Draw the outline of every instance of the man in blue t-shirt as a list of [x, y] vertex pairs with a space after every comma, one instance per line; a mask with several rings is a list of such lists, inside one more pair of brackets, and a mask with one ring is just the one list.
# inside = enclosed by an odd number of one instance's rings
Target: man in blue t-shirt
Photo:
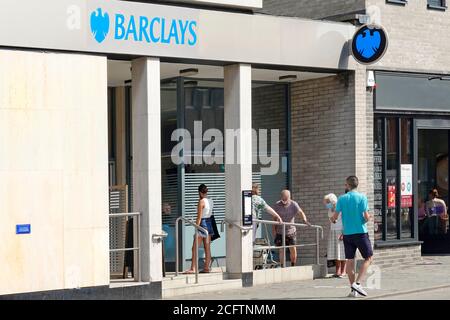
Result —
[[[371, 263], [373, 252], [367, 229], [367, 223], [370, 217], [367, 197], [357, 191], [359, 182], [357, 176], [351, 176], [346, 179], [346, 194], [339, 197], [334, 215], [331, 219], [334, 224], [341, 213], [342, 214], [343, 232], [343, 236], [345, 251], [345, 255], [348, 260], [346, 267], [347, 272], [351, 286], [351, 291], [350, 295], [355, 297], [359, 294], [367, 297], [367, 293], [362, 287], [360, 283]], [[355, 282], [355, 277], [354, 260], [357, 248], [365, 260], [361, 266]]]

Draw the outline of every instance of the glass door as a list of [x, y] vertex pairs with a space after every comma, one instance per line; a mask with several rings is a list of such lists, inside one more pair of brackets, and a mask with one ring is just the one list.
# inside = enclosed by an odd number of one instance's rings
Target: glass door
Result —
[[419, 240], [423, 241], [422, 249], [423, 253], [433, 254], [442, 253], [450, 253], [450, 242], [448, 216], [444, 207], [443, 202], [448, 208], [449, 198], [449, 174], [448, 170], [449, 162], [448, 154], [449, 150], [449, 134], [450, 130], [442, 129], [418, 129], [417, 164], [417, 190], [418, 196], [417, 207], [419, 226]]

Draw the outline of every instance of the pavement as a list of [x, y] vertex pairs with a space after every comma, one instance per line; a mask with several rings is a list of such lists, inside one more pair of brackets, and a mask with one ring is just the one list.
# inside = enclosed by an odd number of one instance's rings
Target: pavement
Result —
[[[381, 300], [416, 300], [442, 299], [450, 300], [450, 256], [424, 256], [421, 260], [411, 264], [406, 264], [400, 267], [384, 269], [380, 269], [374, 266], [367, 276], [367, 281], [363, 284], [369, 295], [366, 299]], [[350, 291], [347, 277], [343, 279], [329, 277], [320, 279], [273, 284], [237, 289], [185, 296], [177, 296], [176, 300], [207, 300], [211, 299], [218, 300], [291, 300], [339, 300], [356, 299], [346, 297]]]

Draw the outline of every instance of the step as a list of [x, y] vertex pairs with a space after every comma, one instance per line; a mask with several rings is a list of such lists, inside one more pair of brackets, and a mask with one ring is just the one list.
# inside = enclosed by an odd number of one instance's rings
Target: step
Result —
[[296, 281], [311, 280], [325, 276], [325, 269], [318, 265], [310, 265], [306, 266], [300, 266], [284, 268], [275, 268], [271, 269], [257, 270], [253, 271], [253, 286], [261, 285], [265, 285], [274, 283], [278, 283]]
[[167, 287], [163, 281], [162, 296], [164, 298], [169, 298], [179, 296], [197, 294], [202, 293], [222, 291], [227, 290], [238, 289], [242, 288], [242, 279], [231, 279], [227, 280], [223, 280], [216, 282], [209, 283], [189, 284], [180, 285], [171, 287]]
[[[166, 276], [163, 280], [163, 287], [170, 288], [179, 286], [195, 284], [195, 275], [186, 275], [180, 274], [176, 277], [175, 274], [166, 274]], [[224, 273], [220, 272], [212, 272], [208, 274], [198, 274], [199, 283], [204, 284], [217, 283], [227, 279], [227, 277]]]

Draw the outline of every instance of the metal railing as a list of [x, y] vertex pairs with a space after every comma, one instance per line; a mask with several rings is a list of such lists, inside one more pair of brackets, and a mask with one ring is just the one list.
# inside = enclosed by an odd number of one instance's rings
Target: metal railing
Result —
[[224, 230], [224, 225], [227, 224], [231, 227], [236, 227], [241, 230], [241, 231], [243, 234], [247, 234], [251, 229], [252, 231], [252, 227], [246, 227], [238, 225], [238, 224], [225, 219], [221, 222], [221, 231], [223, 234]]
[[[133, 222], [133, 247], [129, 248], [126, 247], [126, 243], [124, 248], [110, 248], [109, 252], [112, 253], [132, 251], [135, 252], [134, 257], [134, 270], [133, 270], [135, 281], [141, 282], [140, 262], [141, 264], [140, 255], [140, 225], [141, 213], [137, 212], [133, 213], [115, 213], [109, 214], [109, 219], [136, 217], [137, 222], [135, 225]], [[136, 277], [137, 274], [137, 279]]]
[[[319, 264], [320, 254], [320, 239], [323, 239], [323, 227], [316, 225], [310, 225], [295, 223], [281, 222], [266, 220], [253, 220], [257, 223], [271, 225], [283, 225], [282, 240], [282, 246], [259, 246], [252, 250], [259, 250], [266, 249], [270, 250], [275, 249], [284, 249], [294, 247], [316, 246], [316, 264]], [[196, 257], [195, 262], [192, 256], [193, 263], [195, 270], [195, 283], [198, 283], [198, 276], [199, 272], [198, 267], [198, 260], [199, 256], [198, 251], [198, 232], [200, 231], [206, 234], [207, 238], [209, 234], [207, 230], [188, 219], [183, 217], [176, 218], [175, 226], [176, 230], [175, 231], [176, 257], [175, 276], [179, 276], [179, 267], [180, 263], [179, 258], [179, 223], [182, 221], [187, 224], [192, 226], [195, 228], [194, 249], [196, 253]], [[311, 244], [307, 244], [291, 245], [287, 246], [285, 241], [286, 235], [286, 226], [304, 227], [313, 228], [316, 230], [316, 242]], [[241, 230], [242, 233], [245, 234], [252, 230], [252, 227], [245, 227], [233, 222], [224, 219], [221, 223], [221, 232], [224, 232], [224, 225], [227, 224], [231, 227], [235, 227]], [[283, 267], [286, 267], [286, 253], [283, 256]]]
[[[266, 250], [279, 249], [284, 250], [283, 255], [282, 268], [286, 267], [286, 251], [285, 253], [286, 248], [292, 248], [312, 246], [316, 246], [316, 251], [315, 256], [316, 264], [319, 264], [320, 256], [320, 239], [323, 239], [323, 227], [316, 225], [309, 225], [296, 223], [282, 222], [266, 220], [261, 220], [255, 219], [254, 222], [262, 224], [271, 225], [283, 226], [282, 233], [282, 245], [278, 246], [274, 245], [274, 246], [268, 245], [270, 246], [258, 246], [257, 248], [253, 248], [253, 250], [261, 250], [268, 249]], [[316, 242], [311, 244], [302, 244], [292, 245], [286, 246], [286, 226], [304, 227], [313, 228], [316, 230]]]
[[182, 221], [194, 227], [195, 228], [194, 247], [195, 245], [196, 258], [194, 262], [194, 257], [192, 257], [192, 262], [195, 269], [195, 283], [198, 284], [198, 276], [199, 272], [198, 263], [199, 256], [198, 249], [198, 236], [197, 236], [199, 231], [203, 232], [206, 236], [208, 239], [209, 234], [207, 230], [191, 221], [190, 220], [183, 217], [180, 217], [176, 219], [175, 225], [176, 231], [175, 229], [176, 257], [176, 265], [175, 276], [178, 276], [179, 272], [179, 222]]

